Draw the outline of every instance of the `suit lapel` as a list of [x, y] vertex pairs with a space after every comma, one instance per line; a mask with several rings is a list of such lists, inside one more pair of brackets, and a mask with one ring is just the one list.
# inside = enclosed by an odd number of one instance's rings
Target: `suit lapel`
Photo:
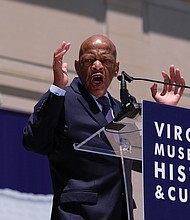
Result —
[[[78, 82], [77, 78], [75, 78], [71, 84], [71, 86], [76, 93], [78, 93], [78, 99], [81, 104], [92, 118], [102, 127], [106, 126], [107, 125], [107, 121], [106, 120], [96, 103], [93, 98], [83, 86]], [[114, 112], [114, 116], [118, 116], [117, 115], [120, 111], [119, 105], [115, 103], [117, 102], [112, 98], [110, 94], [109, 95], [111, 102], [112, 107]]]

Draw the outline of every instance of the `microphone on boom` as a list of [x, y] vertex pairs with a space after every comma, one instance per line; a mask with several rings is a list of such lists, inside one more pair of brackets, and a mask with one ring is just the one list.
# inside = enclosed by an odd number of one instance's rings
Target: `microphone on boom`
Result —
[[133, 77], [128, 74], [124, 71], [122, 71], [120, 75], [117, 76], [117, 79], [121, 82], [120, 93], [120, 98], [122, 106], [121, 111], [116, 118], [115, 121], [118, 121], [124, 118], [125, 117], [133, 118], [136, 117], [137, 114], [141, 114], [141, 103], [137, 103], [136, 98], [129, 93], [127, 88], [126, 81], [130, 83], [135, 80], [146, 81], [156, 83], [169, 85], [181, 87], [190, 89], [190, 86], [182, 85], [174, 83], [167, 82], [155, 80], [153, 79], [143, 78], [137, 77]]

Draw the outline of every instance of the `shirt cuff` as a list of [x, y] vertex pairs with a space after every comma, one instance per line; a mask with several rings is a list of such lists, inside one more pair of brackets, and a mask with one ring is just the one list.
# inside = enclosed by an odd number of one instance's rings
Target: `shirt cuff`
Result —
[[58, 87], [54, 85], [51, 85], [50, 89], [50, 93], [51, 92], [56, 95], [59, 96], [64, 96], [66, 92], [65, 90]]

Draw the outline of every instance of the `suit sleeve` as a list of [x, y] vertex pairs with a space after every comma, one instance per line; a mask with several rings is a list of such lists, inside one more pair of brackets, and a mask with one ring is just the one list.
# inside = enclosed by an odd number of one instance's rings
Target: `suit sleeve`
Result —
[[23, 131], [23, 144], [26, 149], [37, 153], [44, 154], [49, 154], [53, 149], [53, 142], [54, 138], [55, 128], [58, 122], [59, 117], [63, 104], [64, 100], [64, 96], [57, 96], [52, 93], [49, 90], [48, 92], [44, 94], [40, 100], [36, 105], [34, 108], [34, 112], [31, 115]]

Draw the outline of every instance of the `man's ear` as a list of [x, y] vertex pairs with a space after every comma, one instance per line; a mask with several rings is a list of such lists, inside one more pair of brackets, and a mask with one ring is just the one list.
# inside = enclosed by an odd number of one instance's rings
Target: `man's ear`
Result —
[[75, 60], [75, 68], [77, 75], [79, 72], [79, 61], [77, 60]]
[[119, 69], [119, 62], [117, 62], [115, 66], [115, 72], [114, 76], [116, 77], [118, 75]]

